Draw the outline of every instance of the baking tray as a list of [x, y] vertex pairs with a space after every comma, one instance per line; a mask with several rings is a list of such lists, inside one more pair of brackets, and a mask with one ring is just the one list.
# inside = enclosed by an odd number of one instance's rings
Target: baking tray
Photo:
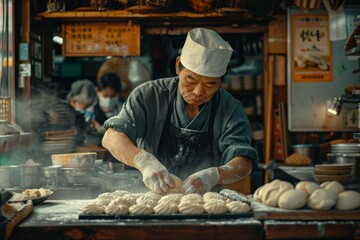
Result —
[[249, 218], [253, 218], [253, 212], [251, 211], [246, 213], [235, 213], [213, 214], [182, 214], [178, 213], [170, 214], [155, 214], [139, 215], [131, 214], [117, 215], [95, 214], [79, 214], [79, 220], [119, 220], [117, 221], [126, 220], [183, 220], [190, 219], [207, 220], [228, 219]]

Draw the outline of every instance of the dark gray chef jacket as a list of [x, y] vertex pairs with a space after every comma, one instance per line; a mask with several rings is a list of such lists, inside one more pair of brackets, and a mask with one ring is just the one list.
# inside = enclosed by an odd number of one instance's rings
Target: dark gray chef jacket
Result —
[[[171, 118], [171, 122], [178, 127], [202, 131], [208, 129], [209, 119], [213, 101], [210, 101], [203, 106], [197, 116], [191, 122], [185, 109], [185, 103], [180, 94], [178, 88], [179, 78], [177, 77], [159, 79], [147, 82], [137, 87], [132, 91], [119, 114], [107, 120], [104, 124], [105, 129], [113, 128], [117, 131], [125, 133], [139, 148], [147, 150], [156, 156], [168, 110], [172, 111]], [[250, 159], [255, 167], [258, 162], [258, 155], [255, 149], [251, 145], [251, 131], [250, 124], [241, 103], [225, 90], [220, 88], [213, 97], [217, 98], [216, 103], [213, 132], [213, 152], [219, 156], [219, 161], [218, 166], [225, 164], [235, 157], [240, 156]], [[173, 109], [169, 109], [170, 102], [173, 102]], [[170, 100], [175, 97], [174, 101]]]

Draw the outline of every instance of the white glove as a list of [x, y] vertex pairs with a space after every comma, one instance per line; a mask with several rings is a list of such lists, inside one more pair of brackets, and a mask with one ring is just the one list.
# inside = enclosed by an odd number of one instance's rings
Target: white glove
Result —
[[143, 150], [135, 156], [134, 161], [134, 165], [142, 174], [144, 183], [151, 191], [159, 193], [164, 193], [169, 191], [169, 189], [175, 187], [175, 183], [172, 177], [166, 167], [152, 154], [144, 150]]
[[212, 167], [200, 171], [195, 173], [191, 175], [184, 181], [183, 186], [184, 192], [185, 194], [194, 193], [204, 194], [206, 192], [210, 191], [218, 182], [220, 177], [218, 171], [217, 167]]

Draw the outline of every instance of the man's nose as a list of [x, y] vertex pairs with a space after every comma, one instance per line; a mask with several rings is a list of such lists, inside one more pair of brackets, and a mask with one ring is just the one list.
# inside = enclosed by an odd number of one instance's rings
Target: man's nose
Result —
[[197, 96], [201, 96], [204, 92], [204, 87], [202, 83], [198, 83], [195, 87], [193, 91], [193, 93], [197, 95]]

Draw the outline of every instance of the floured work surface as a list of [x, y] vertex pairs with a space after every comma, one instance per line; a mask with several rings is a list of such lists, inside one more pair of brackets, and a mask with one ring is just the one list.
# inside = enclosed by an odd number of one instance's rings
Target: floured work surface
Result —
[[290, 210], [284, 209], [265, 206], [264, 204], [253, 201], [252, 204], [252, 209], [254, 218], [260, 220], [360, 220], [360, 209], [345, 211], [333, 209], [321, 211], [322, 210], [313, 210], [309, 208], [305, 207], [301, 209], [295, 210]]

